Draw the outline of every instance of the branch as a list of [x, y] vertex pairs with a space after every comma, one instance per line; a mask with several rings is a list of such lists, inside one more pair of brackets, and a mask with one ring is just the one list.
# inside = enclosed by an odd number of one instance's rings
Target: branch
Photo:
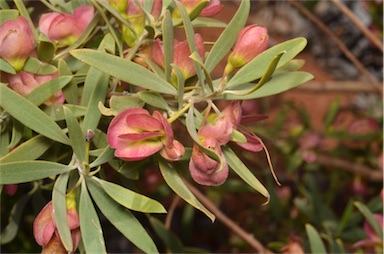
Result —
[[314, 92], [318, 93], [319, 92], [341, 92], [346, 93], [344, 92], [356, 93], [360, 92], [371, 93], [377, 93], [377, 89], [371, 86], [367, 85], [366, 86], [366, 82], [358, 81], [325, 81], [325, 82], [313, 80], [303, 84], [296, 88], [294, 89], [296, 90]]
[[372, 85], [380, 92], [382, 92], [382, 87], [381, 85], [376, 79], [365, 67], [353, 54], [347, 47], [329, 28], [320, 20], [307, 9], [301, 5], [302, 4], [296, 1], [298, 0], [289, 0], [290, 3], [299, 10], [311, 21], [316, 25], [332, 40], [339, 48], [344, 54], [356, 67], [362, 74], [366, 76]]
[[382, 182], [383, 180], [383, 172], [380, 170], [373, 169], [365, 166], [364, 165], [355, 163], [340, 159], [328, 156], [323, 154], [318, 153], [317, 152], [316, 157], [317, 162], [325, 166], [331, 166], [329, 167], [339, 168], [343, 170], [348, 171], [355, 174], [375, 182]]
[[215, 204], [210, 201], [207, 197], [191, 184], [187, 181], [183, 181], [190, 190], [204, 206], [212, 212], [217, 218], [219, 220], [236, 234], [240, 237], [252, 247], [260, 253], [272, 254], [273, 253], [263, 246], [258, 240], [254, 238], [254, 236], [245, 231], [238, 225], [232, 220], [223, 213], [221, 211]]

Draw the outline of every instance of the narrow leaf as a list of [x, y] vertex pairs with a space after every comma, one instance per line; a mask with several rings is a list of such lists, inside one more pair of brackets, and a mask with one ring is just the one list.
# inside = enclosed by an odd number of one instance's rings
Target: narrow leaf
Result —
[[135, 245], [139, 248], [146, 253], [158, 253], [157, 248], [152, 239], [145, 230], [141, 224], [131, 212], [127, 209], [115, 202], [103, 189], [99, 184], [91, 180], [87, 182], [91, 194], [94, 200], [101, 211], [108, 220], [128, 239]]
[[174, 57], [173, 55], [174, 53], [174, 40], [173, 27], [171, 14], [169, 10], [166, 10], [165, 14], [164, 15], [162, 26], [163, 34], [163, 40], [164, 56], [165, 76], [167, 81], [169, 82], [170, 80], [171, 69], [170, 67]]
[[286, 41], [270, 48], [260, 54], [255, 58], [251, 61], [245, 65], [228, 81], [227, 86], [232, 88], [258, 79], [260, 78], [268, 67], [270, 60], [281, 52], [285, 51], [285, 54], [281, 57], [279, 62], [276, 68], [278, 68], [289, 62], [291, 60], [306, 47], [307, 41], [305, 38], [300, 37], [290, 40]]
[[245, 165], [237, 156], [228, 146], [223, 146], [222, 149], [224, 155], [229, 165], [235, 172], [237, 174], [249, 185], [269, 200], [270, 196], [268, 191], [263, 185], [252, 173]]
[[1, 57], [0, 59], [0, 70], [5, 72], [8, 73], [12, 74], [16, 74], [16, 72], [13, 67], [4, 60]]
[[[64, 110], [64, 106], [62, 105], [53, 105], [45, 108], [44, 111], [47, 115], [55, 121], [65, 120]], [[65, 107], [69, 108], [75, 116], [76, 117], [80, 117], [85, 115], [87, 109], [84, 107], [76, 105], [69, 104], [65, 104]]]
[[60, 127], [48, 116], [31, 102], [26, 99], [10, 89], [4, 85], [0, 85], [0, 96], [1, 94], [0, 106], [10, 113], [14, 117], [26, 126], [35, 131], [47, 137], [64, 144], [69, 144], [69, 140]]
[[53, 142], [53, 141], [41, 135], [37, 135], [37, 136], [31, 138], [21, 144], [14, 149], [9, 153], [4, 156], [5, 157], [0, 158], [0, 163], [12, 162], [28, 160], [34, 160], [38, 158], [43, 154], [52, 146]]
[[[69, 84], [65, 86], [62, 90], [67, 103], [72, 104], [78, 104], [79, 95], [78, 94], [78, 88], [77, 83], [75, 79], [72, 79], [69, 83]], [[59, 76], [63, 76], [65, 75], [72, 76], [73, 74], [68, 65], [64, 59], [60, 59], [58, 65], [59, 72]]]
[[305, 226], [307, 234], [309, 239], [310, 247], [312, 253], [327, 253], [326, 249], [322, 240], [319, 234], [315, 228], [311, 225], [310, 224], [306, 224]]
[[150, 71], [143, 67], [137, 64], [127, 60], [108, 54], [88, 49], [71, 50], [71, 54], [78, 59], [108, 74], [128, 83], [157, 92], [175, 95], [176, 94], [176, 90], [173, 86], [162, 79]]
[[170, 108], [166, 100], [158, 93], [147, 91], [141, 91], [137, 93], [137, 94], [142, 101], [150, 105], [166, 110], [170, 110]]
[[245, 25], [249, 15], [250, 7], [250, 0], [243, 0], [240, 5], [238, 10], [215, 43], [207, 57], [205, 61], [205, 66], [210, 73], [224, 57], [235, 43], [237, 36], [239, 32]]
[[149, 216], [149, 221], [150, 223], [157, 235], [162, 241], [170, 251], [172, 253], [182, 253], [184, 252], [183, 247], [183, 245], [179, 238], [170, 230], [166, 228], [162, 222], [158, 219], [152, 216]]
[[96, 167], [105, 163], [109, 161], [114, 158], [114, 151], [116, 151], [109, 146], [107, 146], [99, 156], [90, 164], [90, 168]]
[[57, 68], [56, 67], [52, 65], [46, 64], [41, 63], [38, 59], [31, 57], [29, 57], [25, 63], [24, 68], [23, 66], [23, 71], [40, 75], [49, 75], [53, 74], [57, 72]]
[[215, 220], [215, 216], [199, 202], [196, 198], [183, 182], [173, 164], [160, 158], [159, 162], [159, 166], [163, 177], [166, 182], [171, 189], [188, 203], [197, 209], [201, 211], [206, 214], [206, 216], [210, 218], [212, 222]]
[[11, 184], [29, 182], [35, 180], [41, 179], [70, 171], [74, 169], [74, 167], [52, 162], [46, 161], [21, 161], [17, 162], [2, 163], [0, 170], [0, 184]]
[[91, 179], [97, 181], [108, 195], [121, 205], [129, 209], [145, 213], [166, 213], [166, 211], [162, 204], [157, 201], [135, 192], [116, 184], [94, 177]]
[[364, 216], [370, 225], [374, 230], [377, 236], [381, 239], [383, 238], [383, 231], [382, 226], [384, 225], [380, 225], [374, 217], [372, 213], [367, 206], [362, 203], [358, 201], [357, 200], [354, 204]]
[[68, 134], [70, 139], [70, 143], [73, 150], [78, 160], [82, 163], [86, 161], [87, 161], [86, 154], [86, 146], [85, 135], [82, 130], [79, 123], [74, 115], [70, 110], [70, 109], [64, 106], [64, 111], [68, 130]]
[[5, 10], [0, 10], [0, 25], [4, 22], [8, 20], [12, 20], [16, 19], [19, 15], [19, 14], [18, 10], [12, 9], [7, 9]]
[[69, 173], [63, 173], [56, 179], [53, 190], [52, 195], [52, 201], [53, 205], [54, 213], [53, 212], [55, 222], [63, 245], [68, 252], [72, 252], [73, 246], [71, 234], [67, 218], [66, 195], [67, 184], [69, 177]]
[[[82, 240], [84, 247], [86, 253], [107, 253], [104, 240], [103, 233], [101, 226], [100, 221], [96, 212], [95, 208], [89, 195], [85, 181], [83, 181], [81, 185], [81, 190], [79, 207], [79, 211], [80, 227], [82, 236]], [[94, 197], [95, 202], [100, 197]]]

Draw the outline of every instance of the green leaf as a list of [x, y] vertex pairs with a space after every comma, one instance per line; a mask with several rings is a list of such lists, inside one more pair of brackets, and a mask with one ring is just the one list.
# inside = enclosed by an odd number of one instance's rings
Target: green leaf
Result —
[[[45, 108], [44, 111], [47, 115], [55, 121], [65, 120], [64, 109], [64, 105], [53, 105]], [[75, 116], [76, 117], [80, 117], [85, 115], [87, 109], [85, 107], [76, 105], [66, 104], [65, 103], [65, 107], [69, 108]]]
[[215, 216], [199, 202], [196, 198], [183, 182], [173, 164], [163, 159], [159, 159], [159, 164], [160, 170], [164, 179], [170, 188], [178, 195], [182, 198], [188, 203], [197, 209], [201, 211], [206, 214], [206, 216], [210, 218], [212, 222], [215, 220]]
[[70, 143], [73, 150], [78, 160], [82, 163], [87, 161], [86, 154], [86, 147], [85, 134], [82, 130], [79, 123], [74, 115], [70, 110], [70, 109], [64, 106], [64, 111], [68, 130], [68, 134], [70, 139]]
[[0, 59], [0, 70], [11, 74], [16, 74], [16, 72], [13, 67], [4, 60], [1, 57]]
[[105, 163], [109, 161], [114, 158], [114, 151], [116, 151], [109, 146], [107, 146], [99, 156], [90, 164], [90, 168], [96, 167]]
[[[76, 80], [73, 78], [69, 83], [69, 84], [65, 86], [62, 90], [66, 101], [70, 104], [78, 104], [79, 96], [78, 92], [78, 88]], [[68, 65], [64, 59], [60, 59], [58, 65], [59, 72], [59, 76], [73, 76], [73, 74]]]
[[374, 230], [377, 236], [381, 239], [383, 238], [383, 230], [382, 225], [379, 225], [379, 224], [373, 215], [373, 214], [366, 205], [358, 201], [357, 200], [354, 204], [364, 216], [370, 225]]
[[[79, 206], [79, 211], [80, 227], [82, 236], [82, 240], [84, 247], [86, 253], [107, 253], [104, 240], [103, 233], [101, 226], [100, 221], [96, 212], [95, 208], [89, 195], [85, 181], [83, 181], [81, 185], [81, 190]], [[94, 196], [94, 200], [97, 201], [100, 197]]]
[[170, 108], [166, 100], [158, 93], [147, 91], [141, 91], [137, 93], [137, 94], [142, 101], [152, 106], [154, 106], [158, 108], [166, 110], [170, 110]]
[[23, 70], [24, 71], [35, 74], [42, 75], [49, 75], [53, 74], [57, 72], [57, 68], [55, 66], [47, 64], [44, 64], [37, 59], [32, 57], [29, 57], [25, 63]]
[[71, 54], [76, 58], [108, 74], [128, 83], [147, 89], [157, 92], [175, 95], [177, 91], [173, 86], [162, 79], [161, 78], [145, 68], [137, 64], [127, 60], [112, 55], [97, 51], [88, 49], [71, 50]]
[[10, 162], [6, 163], [2, 163], [0, 170], [0, 184], [11, 184], [28, 182], [36, 180], [41, 179], [63, 173], [73, 170], [75, 167], [47, 161], [27, 161]]
[[[109, 196], [99, 184], [94, 181], [87, 179], [87, 183], [91, 194], [94, 200], [101, 211], [104, 215], [110, 222], [113, 225], [129, 240], [135, 245], [139, 248], [146, 253], [158, 253], [157, 247], [142, 225], [130, 211], [117, 203]], [[98, 252], [96, 249], [96, 253]]]
[[56, 179], [53, 190], [52, 195], [52, 201], [53, 205], [54, 213], [53, 212], [55, 222], [63, 245], [68, 252], [72, 252], [73, 246], [71, 234], [67, 218], [66, 195], [67, 184], [69, 177], [69, 173], [63, 173]]
[[[107, 93], [110, 76], [102, 70], [96, 69], [98, 68], [91, 67], [88, 72], [85, 80], [82, 100], [80, 104], [87, 107], [87, 111], [84, 118], [83, 127], [84, 132], [89, 129], [93, 130], [97, 128], [99, 122], [101, 117], [101, 113], [97, 106], [99, 102], [104, 103]], [[98, 52], [105, 53], [105, 48], [110, 48], [114, 51], [115, 47], [114, 46], [115, 44], [111, 34], [106, 34], [99, 46]]]
[[116, 184], [94, 177], [91, 179], [97, 181], [108, 195], [121, 205], [129, 209], [145, 213], [166, 213], [166, 209], [157, 201], [135, 192]]
[[228, 164], [235, 172], [237, 174], [249, 185], [268, 199], [267, 203], [268, 202], [270, 198], [269, 192], [268, 191], [262, 184], [252, 173], [245, 165], [237, 156], [228, 146], [222, 146], [222, 151], [228, 163]]
[[38, 59], [44, 62], [51, 62], [53, 58], [56, 51], [56, 47], [54, 43], [43, 33], [40, 33], [38, 40], [38, 44], [37, 49]]
[[[249, 94], [245, 95], [241, 95], [229, 94], [233, 91], [224, 91], [228, 94], [225, 94], [221, 97], [216, 98], [218, 99], [221, 98], [227, 100], [245, 100], [265, 97], [280, 93], [286, 91], [306, 82], [313, 79], [313, 75], [309, 73], [300, 71], [293, 72], [283, 73], [273, 75], [271, 79], [261, 87], [255, 91]], [[242, 91], [248, 91], [255, 84], [249, 83], [241, 85]], [[239, 90], [234, 90], [237, 94]]]
[[319, 234], [315, 228], [311, 225], [310, 224], [306, 224], [305, 226], [307, 234], [309, 239], [310, 247], [312, 253], [327, 253], [326, 249], [322, 240]]
[[149, 220], [150, 223], [157, 235], [162, 241], [169, 250], [170, 253], [182, 253], [184, 252], [183, 245], [179, 238], [169, 229], [166, 228], [162, 222], [158, 219], [152, 216], [148, 216]]
[[18, 10], [12, 9], [7, 9], [5, 10], [0, 10], [0, 25], [4, 22], [8, 20], [12, 20], [16, 19], [19, 15], [19, 14]]
[[299, 53], [306, 47], [307, 41], [305, 38], [300, 37], [290, 40], [286, 41], [270, 48], [260, 54], [255, 58], [251, 61], [239, 69], [237, 73], [228, 81], [227, 86], [229, 88], [233, 88], [240, 85], [259, 79], [267, 69], [270, 62], [273, 57], [284, 51], [286, 52], [281, 58], [276, 68], [283, 66], [295, 57]]
[[20, 123], [20, 122], [13, 118], [12, 121], [13, 122], [12, 127], [12, 132], [11, 141], [8, 145], [7, 147], [11, 149], [15, 147], [19, 143], [23, 136], [24, 130], [25, 129], [23, 124]]
[[1, 94], [0, 106], [10, 113], [15, 118], [26, 126], [35, 131], [47, 137], [64, 144], [68, 144], [70, 143], [68, 138], [60, 127], [48, 116], [31, 102], [26, 99], [20, 95], [10, 89], [4, 85], [0, 85], [0, 96]]
[[227, 23], [224, 22], [216, 19], [205, 17], [196, 17], [192, 22], [193, 27], [197, 27], [216, 28], [225, 28], [227, 27]]
[[335, 118], [339, 110], [340, 104], [340, 98], [335, 98], [337, 99], [334, 99], [329, 107], [329, 109], [325, 118], [324, 123], [324, 130], [327, 131], [331, 125]]
[[67, 85], [71, 80], [73, 76], [63, 76], [51, 80], [34, 89], [33, 91], [26, 96], [27, 99], [37, 106], [41, 105], [43, 103], [50, 98], [57, 92]]
[[205, 66], [210, 73], [225, 56], [234, 44], [236, 40], [237, 36], [239, 32], [245, 25], [249, 15], [250, 7], [250, 0], [243, 0], [240, 5], [238, 10], [215, 43], [208, 55], [205, 61]]
[[163, 37], [164, 60], [165, 74], [166, 79], [169, 83], [170, 80], [171, 70], [171, 64], [173, 61], [174, 55], [173, 57], [174, 51], [174, 37], [172, 19], [171, 14], [169, 10], [166, 10], [162, 23]]
[[109, 100], [110, 108], [105, 107], [101, 102], [100, 102], [98, 106], [101, 113], [106, 116], [115, 116], [119, 114], [121, 112], [129, 108], [141, 108], [143, 107], [145, 103], [140, 98], [128, 95], [121, 96], [117, 95], [113, 95]]
[[9, 153], [4, 156], [5, 157], [0, 158], [0, 163], [12, 162], [28, 160], [34, 160], [38, 158], [43, 154], [52, 146], [53, 142], [53, 141], [41, 135], [37, 135], [37, 136], [31, 138], [24, 142], [20, 145], [18, 146]]
[[0, 235], [0, 243], [1, 245], [6, 244], [10, 242], [16, 237], [20, 224], [21, 217], [25, 207], [30, 198], [30, 195], [24, 195], [14, 204], [12, 208], [9, 216], [9, 220], [7, 225], [2, 231]]

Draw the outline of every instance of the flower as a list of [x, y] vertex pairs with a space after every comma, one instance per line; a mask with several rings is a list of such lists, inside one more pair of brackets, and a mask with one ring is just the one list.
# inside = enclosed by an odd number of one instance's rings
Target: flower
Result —
[[[136, 34], [135, 36], [134, 32], [130, 28], [125, 25], [122, 25], [122, 38], [126, 44], [130, 47], [134, 46], [136, 42], [136, 36], [140, 37], [143, 33], [145, 29], [145, 15], [141, 8], [138, 6], [134, 0], [128, 0], [128, 5], [126, 9], [126, 13], [127, 14], [123, 15], [126, 19], [132, 26]], [[153, 2], [151, 14], [155, 21], [158, 19], [161, 13], [162, 9], [162, 0], [154, 0]], [[145, 4], [143, 0], [139, 0], [139, 3], [145, 8]]]
[[221, 117], [217, 119], [215, 125], [207, 124], [201, 127], [198, 133], [198, 136], [203, 146], [216, 152], [221, 158], [221, 163], [211, 158], [203, 152], [197, 144], [194, 144], [191, 159], [189, 165], [190, 174], [194, 181], [200, 184], [210, 186], [215, 186], [223, 184], [228, 176], [228, 165], [224, 156], [221, 150], [221, 145], [225, 145], [230, 140], [232, 133], [231, 122], [226, 118]]
[[[33, 226], [33, 231], [36, 242], [43, 248], [42, 253], [67, 253], [67, 251], [63, 245], [57, 228], [54, 218], [53, 204], [51, 200], [48, 204], [46, 204], [35, 219]], [[74, 193], [68, 193], [66, 197], [67, 211], [67, 218], [68, 224], [71, 234], [73, 245], [73, 253], [77, 248], [81, 239], [80, 224], [79, 217], [76, 208], [76, 204], [75, 200]]]
[[160, 112], [156, 111], [151, 116], [147, 110], [140, 108], [129, 108], [118, 115], [112, 120], [107, 132], [108, 143], [111, 147], [116, 149], [115, 156], [123, 160], [132, 161], [140, 160], [149, 156], [150, 156], [159, 151], [161, 156], [168, 160], [173, 161], [180, 159], [184, 154], [185, 150], [183, 145], [173, 138], [173, 131], [169, 123]]
[[[372, 252], [374, 251], [369, 249], [376, 245], [382, 245], [383, 243], [382, 237], [376, 234], [376, 232], [368, 221], [364, 221], [364, 230], [366, 235], [366, 239], [361, 240], [357, 242], [352, 246], [356, 248], [359, 247], [363, 247], [367, 248], [368, 252]], [[379, 214], [373, 214], [377, 224], [383, 229], [383, 215]]]
[[269, 40], [267, 29], [263, 27], [255, 25], [250, 25], [241, 29], [237, 37], [235, 44], [231, 53], [228, 57], [227, 62], [225, 69], [224, 74], [227, 75], [235, 69], [241, 67], [253, 59], [267, 48]]
[[85, 30], [90, 23], [93, 18], [94, 14], [94, 6], [80, 6], [76, 8], [73, 14], [65, 13], [58, 13], [56, 12], [43, 14], [39, 21], [39, 27], [40, 31], [46, 35], [51, 41], [57, 42], [60, 47], [69, 46], [76, 42], [76, 41]]
[[[176, 40], [174, 42], [174, 50], [173, 63], [179, 68], [182, 73], [185, 80], [195, 75], [196, 73], [193, 60], [189, 57], [191, 53], [187, 40], [180, 42]], [[154, 62], [161, 67], [164, 68], [164, 54], [163, 47], [159, 39], [156, 39], [152, 47], [151, 57]], [[204, 59], [204, 43], [202, 38], [200, 34], [195, 34], [194, 37], [198, 52], [201, 58]], [[172, 74], [171, 80], [176, 80], [176, 75], [174, 71]]]
[[27, 58], [33, 53], [34, 49], [34, 39], [33, 35], [32, 30], [26, 18], [22, 17], [18, 17], [17, 19], [13, 20], [8, 20], [3, 23], [0, 27], [0, 57], [6, 61], [17, 71], [21, 71]]
[[[180, 3], [184, 6], [186, 10], [189, 15], [194, 14], [191, 18], [192, 19], [193, 19], [198, 16], [207, 17], [211, 17], [215, 15], [219, 12], [220, 12], [223, 7], [223, 5], [221, 5], [220, 0], [179, 0]], [[181, 16], [178, 9], [177, 10], [176, 8], [172, 14], [173, 18], [180, 18]]]
[[[57, 73], [50, 75], [41, 75], [33, 74], [23, 71], [13, 75], [7, 75], [9, 86], [12, 89], [23, 96], [26, 96], [36, 88], [45, 83], [57, 77]], [[60, 90], [54, 94], [51, 98], [44, 102], [46, 105], [63, 104], [65, 99], [62, 91]]]

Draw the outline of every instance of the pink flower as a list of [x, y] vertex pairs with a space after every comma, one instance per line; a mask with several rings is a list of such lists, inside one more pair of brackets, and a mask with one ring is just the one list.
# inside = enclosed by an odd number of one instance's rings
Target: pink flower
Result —
[[156, 111], [151, 116], [147, 110], [140, 108], [131, 108], [122, 112], [112, 120], [107, 133], [108, 142], [111, 147], [116, 149], [115, 156], [123, 160], [132, 161], [140, 160], [160, 151], [160, 155], [166, 159], [172, 161], [180, 159], [184, 154], [184, 146], [176, 140], [174, 140], [173, 131], [169, 123], [160, 112]]
[[[36, 242], [43, 248], [43, 253], [65, 253], [67, 252], [64, 247], [60, 238], [60, 236], [54, 220], [53, 211], [53, 205], [51, 200], [40, 212], [36, 218], [33, 225], [33, 231]], [[74, 200], [74, 197], [67, 195], [67, 215], [68, 225], [71, 231], [72, 240], [73, 244], [73, 252], [77, 249], [81, 238], [80, 223], [78, 215], [76, 209], [76, 204]]]
[[[190, 57], [191, 53], [187, 40], [180, 42], [176, 40], [174, 42], [174, 51], [173, 62], [181, 71], [184, 77], [184, 79], [188, 79], [196, 74], [196, 72], [193, 61]], [[152, 47], [152, 60], [158, 65], [164, 69], [164, 55], [163, 46], [158, 38], [154, 43]], [[203, 40], [200, 34], [194, 34], [195, 41], [200, 57], [204, 60], [204, 53], [205, 53]], [[174, 71], [172, 74], [174, 79], [176, 78]]]
[[222, 163], [219, 162], [211, 158], [203, 152], [197, 144], [194, 144], [191, 159], [189, 165], [190, 173], [195, 182], [203, 185], [214, 186], [223, 184], [228, 176], [228, 165], [224, 156], [221, 150], [221, 145], [225, 145], [230, 139], [232, 135], [232, 131], [231, 122], [226, 118], [221, 117], [217, 119], [215, 125], [208, 124], [201, 127], [198, 133], [198, 136], [203, 146], [216, 152], [221, 157]]
[[[36, 88], [45, 83], [57, 77], [57, 73], [50, 75], [41, 75], [33, 74], [23, 71], [14, 75], [7, 75], [9, 86], [12, 89], [23, 96], [26, 96]], [[58, 92], [45, 102], [46, 105], [59, 104], [63, 104], [65, 99], [62, 91], [58, 91]]]
[[[369, 248], [374, 246], [375, 245], [382, 245], [383, 241], [381, 237], [376, 234], [376, 233], [368, 221], [364, 221], [364, 230], [366, 235], [366, 239], [361, 240], [357, 242], [352, 246], [356, 248], [358, 247], [362, 247]], [[375, 218], [377, 223], [382, 230], [383, 228], [383, 215], [379, 214], [373, 214], [374, 218]], [[370, 252], [372, 251], [367, 251]]]
[[73, 14], [65, 13], [47, 13], [42, 15], [39, 21], [39, 25], [40, 31], [46, 35], [51, 41], [58, 42], [59, 46], [69, 46], [73, 44], [80, 36], [85, 30], [93, 18], [94, 14], [94, 6], [79, 6], [74, 12]]
[[32, 30], [26, 18], [22, 17], [18, 17], [17, 19], [13, 20], [8, 20], [3, 23], [0, 27], [0, 57], [6, 61], [17, 71], [21, 71], [27, 58], [31, 55], [34, 50], [34, 39], [33, 35]]
[[235, 69], [241, 67], [253, 59], [267, 48], [269, 40], [267, 29], [263, 27], [255, 25], [249, 25], [240, 30], [235, 44], [231, 53], [228, 57], [227, 64], [224, 72], [226, 76]]
[[[196, 13], [196, 15], [191, 18], [195, 18], [197, 16], [210, 17], [214, 16], [215, 15], [219, 12], [220, 12], [223, 7], [223, 5], [221, 5], [220, 0], [211, 0], [207, 3], [206, 4], [202, 10], [201, 10], [199, 5], [207, 1], [199, 0], [179, 0], [179, 1], [185, 8], [188, 14], [190, 14], [193, 12], [198, 11], [197, 7], [198, 8], [200, 9], [200, 13]], [[180, 18], [180, 14], [178, 10], [176, 9], [173, 13], [173, 17], [176, 18]]]

